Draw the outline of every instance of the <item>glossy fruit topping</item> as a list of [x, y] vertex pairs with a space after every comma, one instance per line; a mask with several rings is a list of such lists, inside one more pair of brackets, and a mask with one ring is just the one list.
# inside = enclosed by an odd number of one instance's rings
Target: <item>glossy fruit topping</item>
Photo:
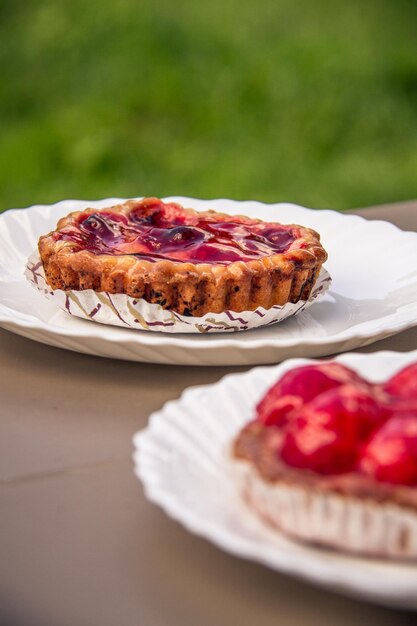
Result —
[[292, 369], [285, 374], [276, 384], [272, 386], [257, 406], [258, 419], [266, 425], [283, 425], [295, 409], [300, 409], [303, 405], [324, 392], [347, 383], [366, 383], [354, 371], [340, 364], [334, 363], [325, 363], [317, 365], [308, 365]]
[[406, 485], [417, 485], [417, 412], [412, 413], [403, 413], [399, 415], [393, 415], [370, 439], [361, 456], [359, 467], [363, 472], [372, 476], [378, 481]]
[[291, 466], [315, 471], [324, 474], [334, 474], [352, 470], [355, 465], [359, 445], [367, 439], [372, 431], [381, 421], [380, 408], [370, 391], [351, 384], [347, 384], [322, 393], [316, 398], [301, 408], [297, 415], [288, 425], [284, 438], [281, 454], [285, 462]]
[[348, 368], [336, 363], [321, 363], [295, 368], [286, 373], [267, 393], [257, 407], [257, 421], [278, 433], [276, 453], [289, 466], [328, 475], [350, 472], [359, 472], [381, 482], [405, 485], [417, 485], [417, 363], [405, 368], [384, 384], [372, 384]]
[[172, 203], [164, 203], [157, 199], [147, 199], [134, 205], [130, 213], [126, 215], [108, 210], [92, 213], [81, 213], [76, 226], [71, 225], [54, 234], [55, 238], [73, 242], [80, 248], [95, 254], [134, 255], [139, 258], [154, 261], [163, 259], [183, 262], [224, 264], [235, 261], [248, 261], [279, 253], [285, 252], [297, 238], [293, 228], [276, 223], [260, 222], [239, 216], [231, 217], [229, 221], [216, 220], [216, 216], [206, 214], [201, 218], [197, 215], [188, 213], [179, 205]]

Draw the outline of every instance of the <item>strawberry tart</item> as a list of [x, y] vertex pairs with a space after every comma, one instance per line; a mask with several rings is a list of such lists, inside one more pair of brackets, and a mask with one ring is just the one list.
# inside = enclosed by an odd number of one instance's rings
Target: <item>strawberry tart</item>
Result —
[[242, 493], [249, 506], [270, 525], [300, 540], [361, 554], [408, 559], [417, 559], [417, 363], [407, 367], [388, 380], [378, 384], [371, 383], [352, 370], [336, 362], [325, 362], [296, 367], [283, 375], [257, 404], [255, 418], [242, 429], [233, 444], [233, 460], [241, 481]]

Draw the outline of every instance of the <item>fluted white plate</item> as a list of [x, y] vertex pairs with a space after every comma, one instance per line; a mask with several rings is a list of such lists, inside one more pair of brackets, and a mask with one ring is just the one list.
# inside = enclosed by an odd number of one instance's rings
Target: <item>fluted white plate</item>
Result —
[[360, 217], [329, 211], [316, 211], [290, 204], [266, 204], [250, 201], [215, 200], [207, 201], [185, 198], [169, 198], [199, 210], [213, 209], [232, 214], [239, 213], [254, 217], [286, 223], [299, 223], [318, 230], [329, 256], [326, 268], [334, 280], [328, 294], [306, 311], [277, 325], [227, 335], [200, 336], [170, 335], [107, 326], [69, 316], [33, 290], [24, 277], [25, 262], [36, 246], [39, 237], [54, 228], [58, 219], [72, 211], [92, 207], [103, 207], [120, 202], [117, 197], [94, 202], [69, 200], [55, 204], [8, 211], [0, 215], [0, 325], [9, 330], [44, 343], [75, 351], [107, 357], [148, 362], [195, 365], [244, 365], [277, 362], [289, 357], [318, 356], [349, 350], [396, 333], [417, 323], [417, 233], [403, 232], [388, 222], [368, 221]]
[[[240, 497], [227, 453], [230, 443], [244, 424], [253, 416], [255, 404], [274, 381], [290, 368], [309, 362], [305, 359], [294, 359], [273, 367], [258, 367], [242, 374], [227, 375], [217, 384], [187, 389], [177, 401], [168, 402], [162, 410], [153, 414], [146, 429], [135, 435], [135, 472], [143, 483], [147, 497], [190, 531], [207, 539], [231, 554], [257, 561], [282, 572], [305, 579], [327, 588], [384, 604], [417, 610], [417, 564], [358, 557], [295, 542], [276, 531], [270, 530], [246, 505]], [[371, 355], [347, 354], [334, 359], [353, 368], [370, 380], [382, 381], [409, 363], [417, 360], [417, 351], [409, 353], [380, 352]]]

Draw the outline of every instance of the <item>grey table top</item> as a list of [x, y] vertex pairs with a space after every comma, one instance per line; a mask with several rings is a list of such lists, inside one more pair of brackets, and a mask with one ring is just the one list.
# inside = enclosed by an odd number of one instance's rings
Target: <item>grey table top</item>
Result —
[[[0, 626], [197, 626], [212, 625], [267, 626], [279, 624], [307, 626], [362, 623], [376, 626], [415, 624], [415, 614], [387, 609], [341, 596], [285, 576], [254, 563], [229, 556], [202, 539], [193, 537], [145, 499], [141, 486], [132, 474], [131, 435], [146, 425], [148, 415], [170, 399], [176, 398], [186, 386], [217, 381], [226, 373], [247, 368], [200, 368], [163, 366], [108, 360], [49, 347], [0, 330]], [[371, 219], [387, 219], [408, 230], [417, 230], [417, 201], [356, 211]], [[417, 348], [417, 327], [359, 350], [365, 352], [387, 349], [405, 351]]]

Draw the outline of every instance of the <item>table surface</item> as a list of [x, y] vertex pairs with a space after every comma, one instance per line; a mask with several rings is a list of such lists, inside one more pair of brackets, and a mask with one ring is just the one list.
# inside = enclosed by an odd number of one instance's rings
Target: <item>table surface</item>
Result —
[[[0, 626], [153, 626], [258, 625], [342, 626], [359, 622], [377, 626], [415, 624], [415, 614], [383, 608], [332, 593], [285, 576], [254, 563], [234, 558], [186, 531], [145, 500], [142, 488], [132, 471], [132, 434], [146, 426], [148, 415], [191, 385], [215, 382], [228, 372], [245, 371], [244, 367], [174, 367], [108, 360], [49, 347], [0, 330]], [[407, 230], [417, 230], [417, 201], [354, 211], [371, 219], [386, 219]], [[366, 353], [384, 349], [406, 351], [417, 348], [417, 327], [359, 350]]]

